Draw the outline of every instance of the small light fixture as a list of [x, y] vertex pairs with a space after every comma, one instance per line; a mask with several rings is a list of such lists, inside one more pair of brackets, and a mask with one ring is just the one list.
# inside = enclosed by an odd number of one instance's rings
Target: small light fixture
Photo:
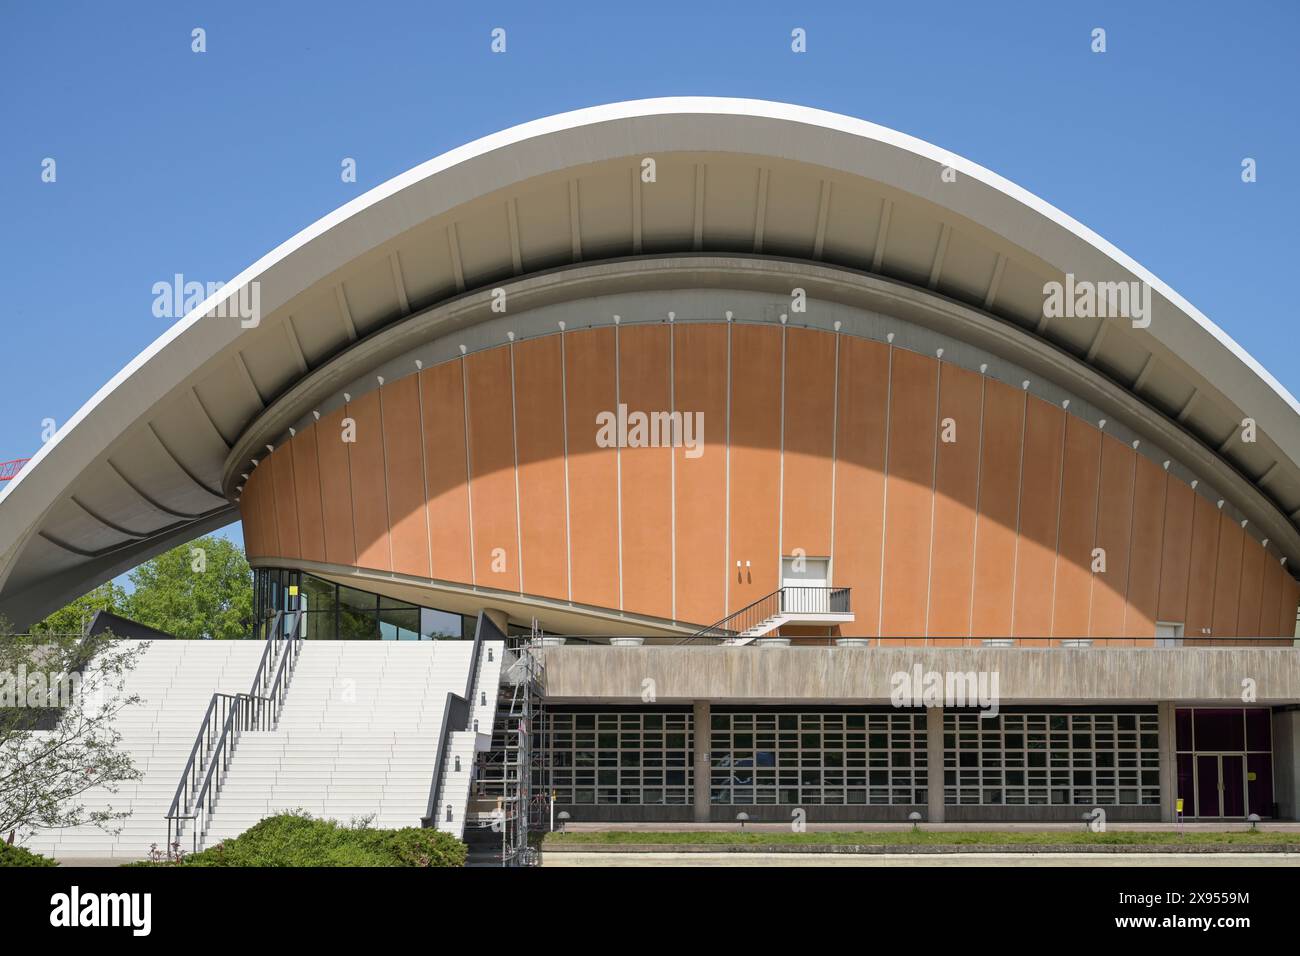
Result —
[[560, 823], [559, 831], [564, 832], [565, 829], [568, 822], [571, 818], [571, 814], [567, 811], [562, 810], [556, 815]]
[[1252, 813], [1248, 815], [1247, 819], [1250, 824], [1249, 828], [1251, 832], [1256, 832], [1258, 828], [1258, 824], [1262, 818], [1256, 813]]
[[908, 819], [912, 824], [913, 833], [919, 831], [919, 824], [922, 819], [922, 815], [917, 811], [913, 811], [908, 815]]
[[741, 832], [744, 830], [745, 823], [750, 819], [748, 814], [742, 810], [736, 815], [736, 819], [740, 825]]

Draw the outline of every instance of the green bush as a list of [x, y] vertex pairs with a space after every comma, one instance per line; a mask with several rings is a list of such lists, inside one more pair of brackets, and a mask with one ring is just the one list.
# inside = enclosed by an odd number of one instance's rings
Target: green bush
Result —
[[304, 813], [291, 813], [266, 818], [239, 836], [177, 861], [154, 860], [141, 865], [169, 865], [215, 867], [457, 867], [465, 865], [466, 844], [436, 829], [408, 828], [394, 830], [342, 825], [336, 821], [315, 819]]
[[0, 841], [0, 867], [10, 866], [19, 867], [50, 867], [58, 865], [54, 860], [21, 847], [13, 845]]

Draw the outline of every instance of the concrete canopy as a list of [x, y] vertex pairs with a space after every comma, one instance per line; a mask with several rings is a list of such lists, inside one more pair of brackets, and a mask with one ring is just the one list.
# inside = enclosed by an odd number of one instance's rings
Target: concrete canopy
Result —
[[[295, 384], [386, 327], [459, 298], [546, 272], [641, 256], [727, 254], [856, 270], [960, 302], [1035, 337], [1049, 352], [1094, 370], [1135, 397], [1152, 418], [1181, 437], [1171, 452], [1194, 473], [1204, 474], [1291, 566], [1300, 556], [1300, 403], [1222, 330], [1147, 270], [1069, 216], [986, 169], [920, 140], [864, 121], [798, 106], [742, 99], [668, 98], [594, 107], [523, 124], [450, 151], [382, 184], [313, 224], [258, 261], [174, 325], [95, 394], [0, 494], [0, 614], [21, 626], [152, 555], [237, 519], [238, 474], [256, 466], [247, 446], [254, 427]], [[1090, 318], [1044, 318], [1043, 284], [1069, 275], [1092, 282], [1146, 282], [1153, 296], [1150, 326]], [[217, 311], [256, 281], [261, 320], [251, 329]], [[1245, 417], [1257, 423], [1257, 441], [1240, 440]], [[654, 160], [654, 183], [642, 177], [647, 158]]]

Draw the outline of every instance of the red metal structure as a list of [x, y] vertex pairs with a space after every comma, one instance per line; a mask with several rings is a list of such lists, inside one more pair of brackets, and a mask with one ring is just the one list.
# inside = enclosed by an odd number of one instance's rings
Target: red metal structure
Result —
[[8, 481], [15, 477], [21, 469], [30, 459], [26, 458], [22, 458], [4, 462], [0, 462], [0, 481]]

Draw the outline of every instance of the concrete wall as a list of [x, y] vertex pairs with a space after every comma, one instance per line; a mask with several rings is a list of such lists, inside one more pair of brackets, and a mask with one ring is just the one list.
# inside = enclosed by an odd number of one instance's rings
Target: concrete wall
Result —
[[658, 701], [790, 701], [889, 702], [895, 674], [913, 670], [997, 674], [997, 696], [1005, 702], [1146, 702], [1158, 701], [1241, 702], [1242, 680], [1254, 679], [1259, 703], [1300, 702], [1300, 652], [1278, 648], [1150, 648], [1084, 649], [954, 648], [724, 647], [645, 646], [639, 647], [565, 646], [544, 649], [548, 697], [555, 699], [639, 702], [645, 678], [653, 679]]

